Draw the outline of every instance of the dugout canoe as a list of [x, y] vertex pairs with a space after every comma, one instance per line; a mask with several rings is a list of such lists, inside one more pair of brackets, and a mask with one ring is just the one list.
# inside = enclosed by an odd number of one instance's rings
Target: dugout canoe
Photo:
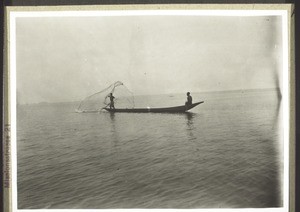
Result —
[[193, 108], [202, 103], [204, 103], [204, 101], [200, 101], [202, 102], [196, 102], [189, 106], [184, 106], [186, 105], [172, 107], [158, 108], [149, 108], [151, 107], [143, 108], [115, 108], [117, 109], [104, 108], [106, 111], [114, 113], [114, 112], [118, 112], [135, 113], [150, 113], [148, 112], [155, 113], [182, 113], [187, 111]]

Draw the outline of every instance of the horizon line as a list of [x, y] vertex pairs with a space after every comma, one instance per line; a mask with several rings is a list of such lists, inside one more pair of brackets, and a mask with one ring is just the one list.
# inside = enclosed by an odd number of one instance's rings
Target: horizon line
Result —
[[[208, 93], [225, 92], [229, 92], [240, 91], [245, 90], [243, 91], [264, 90], [271, 90], [280, 89], [280, 87], [274, 87], [272, 88], [256, 88], [238, 89], [223, 90], [219, 90], [201, 91], [194, 91], [196, 92], [188, 91], [192, 94], [193, 93]], [[28, 103], [17, 103], [17, 105], [29, 105], [46, 104], [51, 104], [66, 103], [79, 102], [83, 101], [85, 97], [83, 99], [79, 100], [61, 101], [50, 102], [44, 101]], [[138, 94], [133, 96], [153, 96], [162, 95], [179, 94], [183, 94], [181, 93], [172, 93], [168, 92], [170, 93], [158, 94]], [[185, 93], [184, 91], [183, 93]]]

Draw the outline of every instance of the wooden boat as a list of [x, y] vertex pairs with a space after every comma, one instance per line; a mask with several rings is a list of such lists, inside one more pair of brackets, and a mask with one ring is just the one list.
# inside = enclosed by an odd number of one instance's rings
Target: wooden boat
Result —
[[172, 107], [160, 108], [149, 108], [151, 107], [143, 108], [118, 108], [114, 109], [106, 108], [102, 108], [109, 112], [117, 112], [136, 113], [149, 113], [147, 112], [156, 113], [182, 113], [187, 111], [193, 108], [202, 103], [204, 103], [204, 101], [200, 101], [202, 102], [197, 102], [192, 104], [189, 106], [184, 106], [186, 105]]

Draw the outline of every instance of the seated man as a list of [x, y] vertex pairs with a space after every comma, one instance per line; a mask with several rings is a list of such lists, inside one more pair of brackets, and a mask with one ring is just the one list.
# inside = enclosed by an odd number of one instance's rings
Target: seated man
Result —
[[187, 106], [193, 105], [192, 104], [192, 95], [191, 97], [190, 92], [187, 92], [187, 100], [185, 104]]

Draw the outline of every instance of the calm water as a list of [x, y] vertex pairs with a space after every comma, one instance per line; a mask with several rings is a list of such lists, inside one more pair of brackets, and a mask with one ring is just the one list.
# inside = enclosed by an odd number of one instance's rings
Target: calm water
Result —
[[[205, 103], [198, 106], [186, 114], [133, 114], [119, 113], [111, 114], [106, 112], [90, 114], [73, 113], [77, 105], [71, 103], [19, 106], [17, 112], [18, 208], [214, 208], [223, 207], [227, 208], [246, 207], [282, 207], [282, 193], [280, 176], [282, 159], [281, 152], [282, 145], [280, 105], [275, 90], [262, 90], [260, 91], [245, 91], [193, 94], [194, 102], [204, 99]], [[151, 98], [137, 97], [138, 104], [175, 106], [184, 102], [186, 97], [182, 95], [157, 96]]]

